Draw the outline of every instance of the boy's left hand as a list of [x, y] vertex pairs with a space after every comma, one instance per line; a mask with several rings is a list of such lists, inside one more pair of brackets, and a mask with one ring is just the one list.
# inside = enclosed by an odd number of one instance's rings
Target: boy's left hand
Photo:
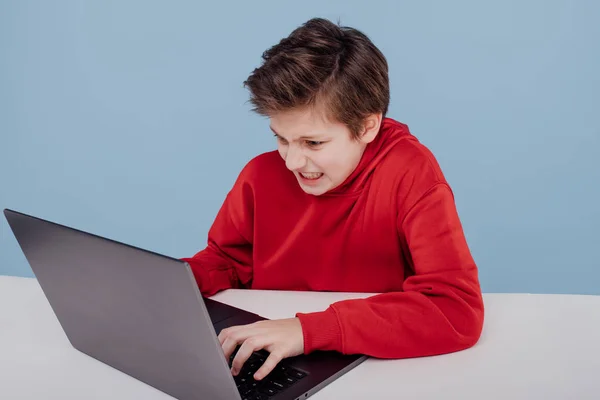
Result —
[[254, 379], [260, 380], [270, 373], [279, 362], [284, 358], [300, 355], [304, 353], [304, 341], [302, 327], [298, 318], [289, 318], [291, 319], [270, 320], [259, 321], [248, 325], [236, 326], [223, 329], [218, 338], [228, 361], [237, 346], [241, 345], [232, 363], [231, 371], [234, 376], [238, 374], [244, 364], [253, 352], [263, 349], [270, 353], [264, 363], [254, 375]]

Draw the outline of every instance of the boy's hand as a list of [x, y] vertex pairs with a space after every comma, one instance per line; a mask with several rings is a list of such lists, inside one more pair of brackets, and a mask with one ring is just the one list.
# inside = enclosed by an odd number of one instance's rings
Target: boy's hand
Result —
[[301, 324], [298, 318], [276, 320], [266, 320], [247, 325], [229, 327], [222, 330], [218, 337], [228, 361], [237, 346], [241, 345], [232, 363], [232, 375], [237, 375], [253, 352], [264, 349], [270, 353], [264, 363], [254, 375], [254, 379], [260, 380], [270, 373], [279, 362], [284, 358], [300, 355], [304, 353], [304, 339]]

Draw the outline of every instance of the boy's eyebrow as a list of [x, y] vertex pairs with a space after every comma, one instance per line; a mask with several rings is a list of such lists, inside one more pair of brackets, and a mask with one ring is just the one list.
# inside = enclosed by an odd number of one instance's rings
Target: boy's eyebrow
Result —
[[[320, 135], [317, 135], [313, 136], [301, 136], [300, 139], [305, 140], [312, 140], [321, 138], [321, 136]], [[284, 138], [271, 127], [273, 126], [269, 126], [269, 127], [274, 134], [282, 138]]]

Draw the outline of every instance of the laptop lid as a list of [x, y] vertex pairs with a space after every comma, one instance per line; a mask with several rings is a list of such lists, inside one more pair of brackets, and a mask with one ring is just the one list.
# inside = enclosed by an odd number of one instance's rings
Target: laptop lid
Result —
[[185, 262], [14, 211], [4, 210], [5, 216], [46, 297], [73, 347], [86, 354], [179, 399], [185, 400], [206, 399], [241, 399], [215, 333], [214, 328], [190, 268]]

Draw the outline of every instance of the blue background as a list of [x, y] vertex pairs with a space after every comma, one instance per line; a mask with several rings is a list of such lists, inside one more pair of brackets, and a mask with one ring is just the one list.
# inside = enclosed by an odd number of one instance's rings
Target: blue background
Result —
[[[600, 293], [600, 258], [598, 254], [600, 218], [600, 130], [597, 119], [600, 113], [600, 1], [369, 1], [236, 2], [96, 1], [0, 1], [0, 208], [11, 208], [175, 257], [190, 256], [203, 247], [213, 218], [243, 165], [256, 154], [276, 148], [266, 119], [252, 114], [242, 82], [259, 63], [262, 52], [307, 20], [318, 15], [364, 31], [384, 53], [389, 61], [392, 96], [389, 116], [408, 124], [414, 134], [435, 153], [455, 193], [457, 205], [485, 292]], [[33, 276], [3, 216], [0, 222], [0, 274]]]

